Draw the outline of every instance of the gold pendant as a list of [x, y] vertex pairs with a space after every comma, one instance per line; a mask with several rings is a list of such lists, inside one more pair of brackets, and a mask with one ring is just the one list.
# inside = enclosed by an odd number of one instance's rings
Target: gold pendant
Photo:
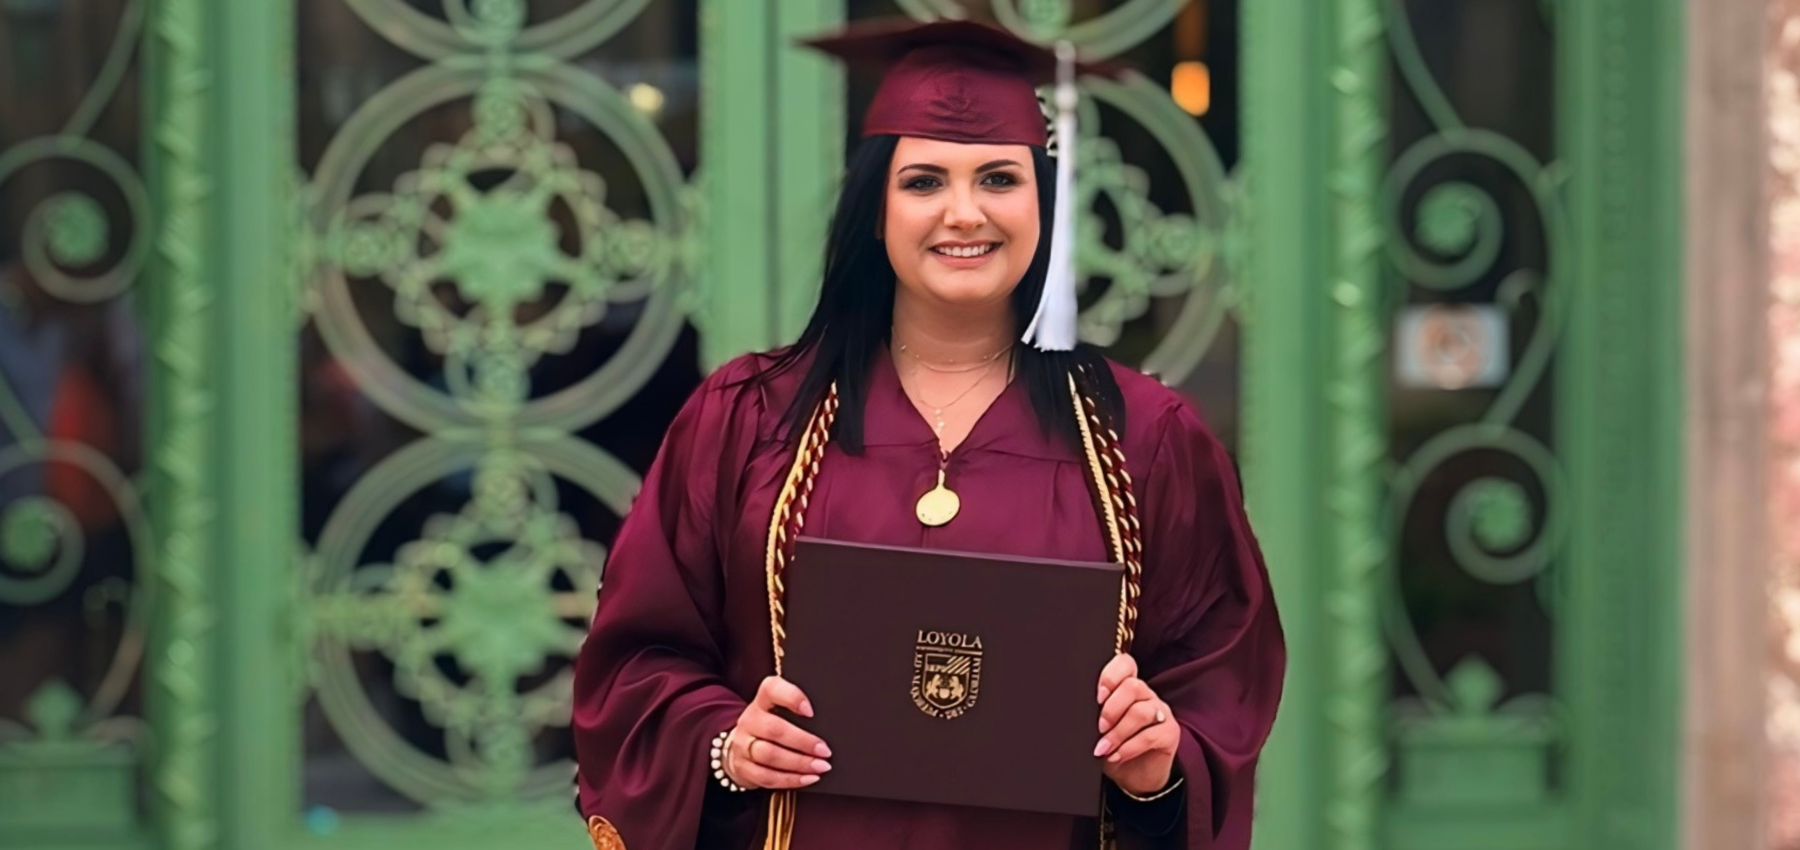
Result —
[[940, 467], [937, 484], [934, 488], [920, 497], [916, 505], [916, 515], [920, 522], [927, 526], [934, 527], [943, 526], [955, 518], [960, 510], [960, 498], [956, 493], [945, 486], [945, 471]]

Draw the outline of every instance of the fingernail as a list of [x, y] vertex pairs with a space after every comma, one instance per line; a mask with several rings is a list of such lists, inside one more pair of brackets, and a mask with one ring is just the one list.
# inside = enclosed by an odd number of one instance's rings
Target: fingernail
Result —
[[1110, 694], [1109, 689], [1102, 687], [1098, 691], [1097, 702], [1104, 703]]
[[815, 753], [821, 758], [831, 758], [832, 752], [828, 746], [822, 742], [815, 747]]
[[801, 785], [810, 785], [815, 783], [821, 778], [817, 775], [806, 775], [801, 780]]
[[810, 701], [802, 701], [800, 708], [802, 716], [810, 718], [814, 716], [813, 708]]
[[1096, 747], [1093, 754], [1097, 757], [1106, 755], [1105, 754], [1110, 750], [1111, 746], [1109, 741], [1103, 739]]
[[830, 771], [831, 767], [830, 763], [823, 760], [815, 760], [812, 765], [814, 771], [821, 774]]
[[1120, 760], [1120, 754], [1115, 754], [1109, 758], [1107, 762], [1117, 764]]

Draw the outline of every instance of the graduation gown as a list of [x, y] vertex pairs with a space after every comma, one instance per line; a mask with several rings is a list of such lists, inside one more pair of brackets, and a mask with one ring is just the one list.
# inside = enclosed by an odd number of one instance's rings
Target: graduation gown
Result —
[[[607, 818], [629, 850], [761, 847], [767, 794], [727, 792], [710, 774], [710, 740], [733, 724], [773, 665], [763, 558], [771, 511], [793, 457], [777, 425], [799, 380], [799, 369], [759, 381], [771, 359], [747, 354], [709, 377], [678, 414], [609, 555], [592, 629], [577, 661], [573, 718], [581, 814]], [[1281, 632], [1261, 555], [1245, 516], [1233, 467], [1221, 445], [1181, 397], [1148, 376], [1114, 365], [1128, 414], [1123, 443], [1143, 526], [1145, 558], [1134, 658], [1183, 731], [1176, 766], [1186, 783], [1160, 805], [1129, 803], [1119, 815], [1121, 844], [1202, 850], [1243, 850], [1249, 846], [1254, 766], [1275, 714], [1285, 662]], [[962, 496], [962, 512], [945, 527], [926, 528], [914, 516], [915, 499], [935, 484], [939, 453], [935, 434], [911, 405], [885, 352], [873, 368], [866, 405], [864, 453], [853, 457], [830, 443], [806, 517], [806, 534], [854, 542], [1103, 561], [1107, 553], [1079, 455], [1039, 427], [1024, 387], [1016, 382], [998, 397], [947, 461], [947, 484]], [[853, 799], [800, 793], [792, 850], [915, 850], [1095, 847], [1098, 831], [1092, 820], [1063, 816]]]

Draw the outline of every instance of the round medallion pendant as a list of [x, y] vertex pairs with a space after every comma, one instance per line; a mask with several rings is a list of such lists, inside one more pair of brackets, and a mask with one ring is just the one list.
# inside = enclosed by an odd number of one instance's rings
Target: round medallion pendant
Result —
[[936, 527], [945, 525], [956, 517], [960, 510], [960, 499], [958, 494], [940, 485], [921, 496], [916, 505], [916, 515], [920, 522], [927, 526]]

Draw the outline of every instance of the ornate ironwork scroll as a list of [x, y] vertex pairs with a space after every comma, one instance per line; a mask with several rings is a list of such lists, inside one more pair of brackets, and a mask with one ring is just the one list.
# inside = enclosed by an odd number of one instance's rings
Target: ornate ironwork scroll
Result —
[[[1408, 697], [1396, 703], [1392, 721], [1399, 783], [1393, 803], [1404, 812], [1501, 811], [1502, 829], [1524, 841], [1561, 840], [1548, 810], [1557, 780], [1551, 766], [1562, 733], [1548, 673], [1563, 519], [1561, 468], [1550, 435], [1548, 375], [1563, 327], [1569, 283], [1562, 274], [1566, 226], [1558, 163], [1533, 152], [1528, 137], [1548, 137], [1547, 124], [1485, 128], [1464, 117], [1422, 51], [1408, 3], [1386, 0], [1384, 12], [1406, 126], [1420, 128], [1416, 138], [1402, 139], [1385, 184], [1387, 254], [1403, 285], [1391, 297], [1401, 304], [1485, 310], [1499, 318], [1499, 339], [1452, 333], [1396, 340], [1396, 358], [1498, 358], [1499, 380], [1472, 386], [1470, 372], [1443, 378], [1437, 387], [1398, 388], [1393, 424], [1398, 452], [1388, 477], [1387, 523], [1395, 557], [1386, 619], [1391, 646]], [[1433, 613], [1476, 625], [1481, 634], [1456, 634], [1418, 622]], [[1473, 8], [1434, 9], [1439, 19], [1477, 14]], [[1540, 20], [1527, 20], [1526, 32], [1553, 24], [1547, 5]], [[1542, 115], [1553, 112], [1548, 85], [1539, 96]], [[1402, 829], [1395, 846], [1414, 846]], [[1537, 17], [1537, 9], [1507, 15]]]
[[[140, 453], [120, 424], [138, 419], [134, 351], [119, 350], [135, 335], [130, 292], [146, 268], [157, 232], [148, 189], [128, 153], [136, 115], [101, 126], [102, 114], [117, 107], [137, 69], [147, 9], [143, 0], [132, 0], [114, 18], [109, 45], [72, 104], [5, 91], [8, 110], [22, 116], [31, 105], [64, 109], [54, 133], [16, 140], [0, 150], [0, 208], [20, 214], [0, 220], [0, 245], [17, 246], [11, 257], [0, 253], [0, 624], [0, 644], [15, 639], [4, 690], [26, 694], [19, 712], [0, 715], [0, 834], [54, 843], [78, 832], [120, 842], [133, 836], [141, 819], [135, 799], [143, 726], [130, 695], [146, 650], [145, 623], [158, 557], [133, 458]], [[8, 73], [25, 82], [52, 73], [47, 46], [67, 42], [76, 17], [100, 17], [92, 8], [15, 4], [0, 8], [13, 42]], [[119, 334], [101, 355], [73, 357], [70, 346], [97, 332]], [[46, 642], [65, 662], [60, 669], [28, 681], [38, 670]]]
[[[653, 117], [668, 93], [649, 85], [622, 87], [597, 73], [583, 55], [619, 37], [649, 6], [648, 0], [595, 0], [535, 11], [522, 0], [445, 0], [438, 15], [396, 0], [341, 0], [372, 31], [425, 64], [386, 85], [356, 107], [336, 132], [310, 176], [307, 222], [312, 245], [305, 304], [313, 326], [361, 395], [420, 435], [365, 470], [335, 504], [305, 562], [312, 693], [351, 756], [392, 790], [427, 807], [504, 807], [567, 796], [572, 766], [546, 743], [569, 723], [572, 660], [584, 636], [605, 552], [570, 499], [622, 516], [639, 484], [629, 466], [576, 435], [631, 401], [667, 358], [688, 319], [695, 221], [689, 178]], [[415, 163], [392, 178], [371, 178], [398, 146]], [[567, 376], [567, 361], [592, 365], [597, 335], [617, 341], [589, 372]], [[422, 121], [443, 127], [445, 114], [459, 130], [419, 145]], [[396, 717], [395, 699], [433, 731], [423, 734]], [[605, 157], [573, 144], [571, 136], [604, 140]]]

